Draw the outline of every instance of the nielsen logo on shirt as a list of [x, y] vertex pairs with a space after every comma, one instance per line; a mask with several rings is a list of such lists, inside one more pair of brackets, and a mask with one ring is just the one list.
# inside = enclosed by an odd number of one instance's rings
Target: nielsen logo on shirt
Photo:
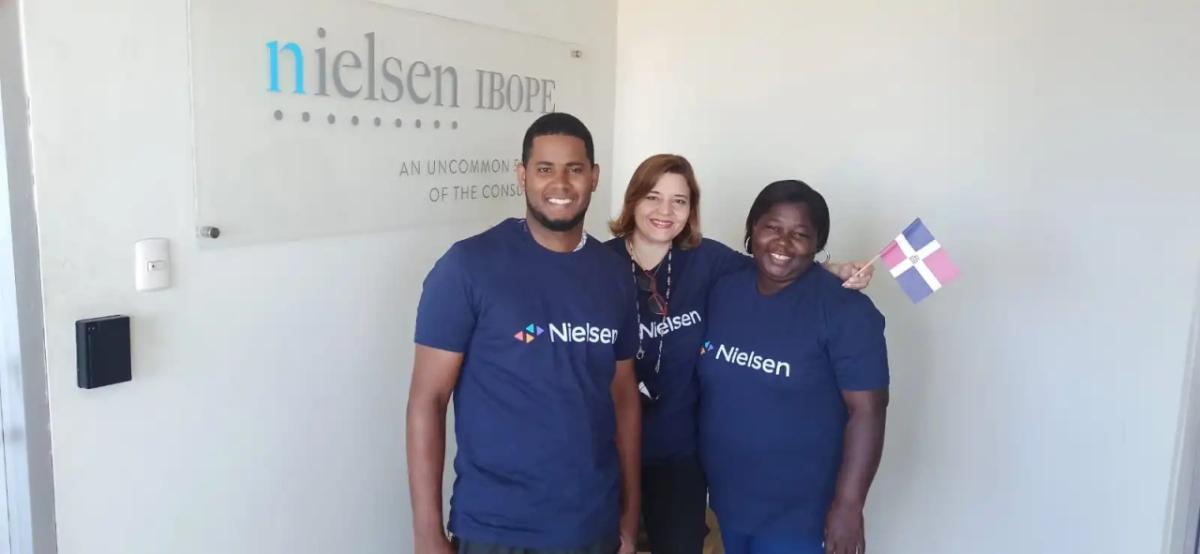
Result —
[[532, 323], [524, 328], [524, 330], [517, 332], [514, 336], [515, 339], [526, 344], [531, 343], [539, 336], [540, 336], [544, 333], [544, 329]]
[[551, 342], [582, 343], [580, 342], [607, 344], [614, 344], [618, 335], [618, 330], [614, 328], [593, 327], [590, 323], [579, 325], [565, 322], [557, 325], [553, 324], [548, 324]]
[[661, 321], [657, 322], [651, 322], [648, 327], [646, 324], [641, 324], [639, 331], [641, 337], [657, 338], [664, 336], [672, 331], [691, 326], [699, 323], [703, 320], [697, 311], [693, 311], [680, 315], [665, 318]]
[[[785, 377], [790, 377], [790, 363], [765, 357], [757, 354], [753, 351], [748, 353], [741, 350], [737, 347], [728, 347], [724, 345], [717, 345], [715, 349], [716, 357], [730, 363], [756, 370], [760, 370], [768, 374], [781, 375]], [[710, 352], [714, 350], [710, 342], [704, 344]]]

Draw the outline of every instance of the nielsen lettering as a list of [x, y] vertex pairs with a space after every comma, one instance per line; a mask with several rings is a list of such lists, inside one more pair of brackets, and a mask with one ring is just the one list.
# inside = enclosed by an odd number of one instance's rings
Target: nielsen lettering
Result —
[[752, 351], [748, 353], [742, 351], [736, 347], [728, 347], [719, 344], [716, 354], [717, 358], [723, 359], [727, 362], [752, 369], [764, 371], [766, 373], [790, 377], [790, 363], [763, 357]]
[[663, 336], [675, 330], [694, 325], [702, 321], [701, 317], [696, 310], [691, 311], [691, 312], [676, 316], [666, 318], [662, 321], [656, 322], [651, 322], [648, 327], [647, 324], [641, 324], [639, 332], [642, 337], [657, 338]]
[[606, 344], [614, 344], [618, 334], [618, 329], [594, 327], [587, 323], [582, 326], [565, 323], [557, 325], [549, 323], [551, 342], [582, 342]]
[[[314, 96], [330, 96], [329, 81], [338, 95], [347, 98], [356, 98], [365, 93], [364, 100], [398, 102], [406, 96], [415, 104], [421, 105], [431, 102], [436, 106], [459, 107], [459, 70], [450, 65], [432, 65], [420, 60], [412, 61], [406, 68], [399, 58], [388, 56], [379, 61], [376, 52], [376, 33], [370, 32], [363, 35], [366, 40], [365, 57], [352, 50], [344, 50], [330, 56], [325, 46], [314, 49], [317, 60], [317, 89]], [[515, 74], [507, 74], [475, 68], [478, 80], [476, 109], [521, 111], [533, 113], [536, 104], [540, 104], [541, 114], [555, 111], [554, 94], [557, 81]], [[307, 94], [304, 51], [298, 43], [274, 41], [266, 42], [269, 58], [269, 81], [268, 92], [281, 93], [281, 56], [289, 54], [292, 62], [293, 94]], [[326, 35], [325, 28], [317, 28], [317, 36], [323, 40]], [[358, 77], [356, 73], [365, 73], [365, 77]]]

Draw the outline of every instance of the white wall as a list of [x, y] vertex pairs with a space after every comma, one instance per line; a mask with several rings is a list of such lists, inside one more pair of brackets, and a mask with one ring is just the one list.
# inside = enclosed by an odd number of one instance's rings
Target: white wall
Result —
[[[186, 0], [130, 0], [100, 3], [81, 0], [36, 0], [23, 3], [34, 166], [40, 229], [59, 551], [66, 554], [203, 553], [388, 553], [409, 551], [411, 540], [403, 435], [415, 305], [425, 271], [452, 241], [484, 228], [433, 228], [201, 252], [194, 237]], [[605, 170], [611, 157], [615, 2], [603, 0], [566, 3], [542, 0], [508, 2], [392, 0], [391, 4], [580, 43], [594, 60], [591, 125]], [[74, 320], [113, 313], [133, 316], [134, 382], [90, 391], [75, 388]], [[134, 293], [130, 268], [133, 242], [154, 235], [172, 239], [175, 287], [158, 293]], [[607, 194], [599, 194], [588, 225], [599, 232], [608, 209]], [[521, 136], [511, 136], [515, 156]]]
[[915, 216], [922, 216], [964, 271], [960, 281], [914, 308], [882, 272], [869, 292], [888, 317], [894, 385], [885, 459], [868, 508], [869, 544], [887, 554], [1055, 552], [1158, 553], [1163, 542], [1190, 319], [1200, 267], [1200, 188], [1194, 168], [1200, 143], [1200, 35], [1200, 5], [1193, 1], [1033, 2], [922, 0], [906, 2], [837, 2], [746, 0], [737, 3], [623, 0], [618, 7], [616, 174], [624, 178], [648, 154], [665, 151], [683, 153], [695, 162], [704, 192], [704, 221], [708, 234], [736, 244], [751, 199], [769, 180], [802, 177], [827, 195], [833, 209], [832, 255], [840, 259], [870, 257]]
[[[1197, 148], [1200, 7], [1193, 2], [976, 2], [832, 3], [748, 0], [732, 5], [675, 0], [610, 2], [391, 0], [414, 9], [583, 43], [595, 62], [599, 116], [588, 119], [615, 196], [640, 158], [663, 150], [687, 154], [701, 173], [708, 234], [734, 243], [751, 198], [769, 179], [799, 176], [826, 192], [834, 208], [833, 253], [840, 258], [869, 256], [912, 217], [923, 216], [965, 271], [962, 280], [916, 308], [882, 274], [870, 292], [889, 317], [895, 385], [887, 454], [868, 514], [872, 545], [884, 552], [1156, 552], [1162, 542], [1189, 322], [1200, 265], [1200, 190], [1192, 169]], [[203, 252], [194, 243], [185, 1], [32, 0], [23, 4], [40, 234], [59, 546], [62, 553], [406, 552], [410, 536], [402, 436], [413, 314], [421, 277], [445, 245], [477, 229], [437, 228]], [[134, 316], [135, 382], [93, 391], [76, 389], [72, 322], [111, 312]], [[172, 238], [176, 287], [153, 295], [132, 292], [131, 243], [148, 235]], [[610, 151], [614, 28], [618, 24], [615, 159]], [[600, 194], [588, 223], [598, 235], [608, 207]]]
[[5, 540], [0, 552], [19, 554], [50, 551], [55, 543], [52, 467], [44, 344], [44, 326], [37, 230], [31, 166], [28, 103], [25, 84], [19, 6], [14, 2], [0, 2], [0, 127], [0, 153], [4, 164], [0, 169], [0, 356], [4, 357], [0, 376], [0, 419], [3, 423], [4, 488], [7, 517], [0, 534]]

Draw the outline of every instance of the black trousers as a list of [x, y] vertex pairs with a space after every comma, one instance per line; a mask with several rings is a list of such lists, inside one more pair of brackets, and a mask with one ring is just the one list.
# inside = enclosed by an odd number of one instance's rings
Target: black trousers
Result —
[[707, 483], [698, 459], [694, 454], [673, 462], [657, 465], [646, 465], [642, 467], [642, 508], [643, 522], [653, 554], [701, 554], [707, 530], [705, 522], [707, 499]]

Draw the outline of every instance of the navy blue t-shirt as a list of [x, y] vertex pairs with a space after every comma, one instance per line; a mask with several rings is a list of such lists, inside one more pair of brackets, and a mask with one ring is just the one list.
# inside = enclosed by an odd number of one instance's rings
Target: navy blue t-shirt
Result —
[[618, 532], [620, 481], [614, 409], [611, 393], [616, 361], [632, 358], [636, 347], [633, 283], [627, 278], [627, 269], [612, 252], [590, 236], [583, 248], [571, 253], [555, 253], [537, 244], [521, 219], [509, 219], [481, 234], [456, 243], [437, 263], [425, 280], [417, 316], [416, 343], [465, 355], [461, 374], [453, 396], [458, 450], [454, 465], [457, 475], [451, 500], [449, 531], [468, 540], [508, 546], [539, 548], [580, 548], [614, 537]]
[[[670, 263], [665, 256], [656, 269], [657, 289], [661, 295], [666, 296], [670, 274], [670, 294], [667, 318], [654, 313], [650, 304], [648, 291], [637, 290], [641, 322], [637, 336], [643, 355], [635, 363], [638, 378], [660, 395], [660, 400], [643, 408], [642, 460], [645, 465], [666, 463], [684, 456], [694, 456], [697, 449], [697, 417], [699, 386], [696, 380], [696, 365], [706, 329], [708, 296], [714, 284], [722, 276], [750, 265], [752, 259], [710, 239], [705, 239], [696, 247], [688, 250], [672, 249]], [[605, 243], [622, 257], [625, 271], [622, 278], [635, 287], [635, 272], [641, 272], [641, 268], [633, 265], [623, 238], [616, 238]], [[658, 358], [660, 338], [663, 352], [660, 370], [655, 374], [655, 365]]]
[[756, 287], [756, 271], [753, 267], [727, 276], [715, 286], [710, 297], [708, 333], [698, 371], [701, 388], [700, 412], [701, 458], [709, 480], [711, 500], [723, 528], [742, 533], [820, 540], [841, 464], [847, 410], [840, 392], [883, 389], [888, 386], [889, 376], [884, 335], [884, 319], [865, 294], [842, 288], [840, 278], [815, 265], [786, 288], [772, 296], [761, 296]]

